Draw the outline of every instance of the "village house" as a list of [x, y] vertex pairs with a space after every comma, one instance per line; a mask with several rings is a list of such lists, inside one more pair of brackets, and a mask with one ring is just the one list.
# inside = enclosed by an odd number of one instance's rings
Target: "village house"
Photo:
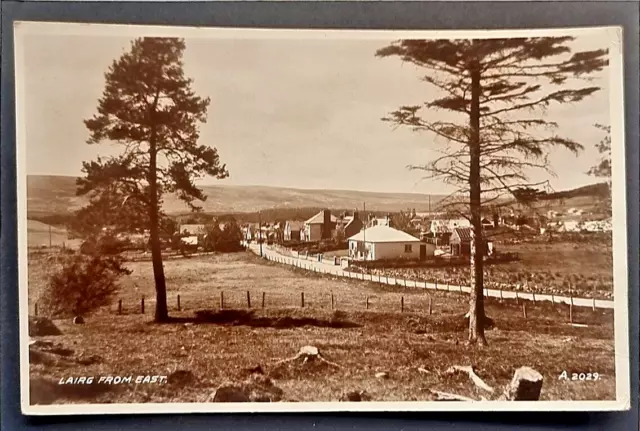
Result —
[[364, 227], [364, 223], [360, 219], [358, 211], [354, 211], [352, 215], [344, 215], [338, 220], [337, 225], [341, 227], [344, 233], [344, 238], [348, 238], [358, 233]]
[[455, 228], [470, 228], [471, 224], [469, 220], [465, 218], [448, 219], [444, 218], [445, 219], [435, 219], [431, 220], [431, 224], [429, 230], [430, 233], [435, 236], [436, 235], [446, 233], [452, 233]]
[[[451, 252], [451, 256], [469, 256], [471, 253], [471, 242], [473, 238], [473, 229], [466, 227], [464, 228], [455, 228], [453, 231], [449, 240]], [[492, 240], [485, 240], [485, 255], [492, 255], [494, 251], [494, 246]]]
[[369, 219], [367, 223], [367, 228], [370, 228], [376, 226], [386, 226], [391, 227], [391, 219], [390, 215], [386, 215], [385, 217], [376, 217], [372, 214], [370, 214]]
[[349, 254], [349, 258], [360, 260], [406, 259], [423, 259], [434, 254], [435, 245], [423, 243], [418, 239], [409, 234], [391, 227], [382, 225], [378, 225], [370, 228], [364, 229], [355, 235], [348, 238]]
[[300, 221], [288, 221], [285, 223], [284, 234], [284, 241], [301, 241], [301, 232], [304, 226], [304, 223]]
[[304, 222], [301, 232], [301, 241], [311, 242], [318, 241], [325, 239], [329, 239], [333, 237], [337, 221], [337, 217], [333, 216], [329, 210], [325, 209]]

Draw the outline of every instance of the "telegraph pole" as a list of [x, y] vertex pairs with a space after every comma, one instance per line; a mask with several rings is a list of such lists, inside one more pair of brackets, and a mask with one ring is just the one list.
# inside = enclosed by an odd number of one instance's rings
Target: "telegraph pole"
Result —
[[259, 216], [259, 225], [258, 236], [259, 240], [258, 240], [260, 248], [260, 256], [263, 257], [263, 249], [262, 232], [261, 227], [262, 229], [261, 220], [261, 212], [260, 210], [258, 214]]
[[367, 260], [367, 256], [366, 237], [366, 231], [368, 220], [367, 221], [368, 218], [366, 214], [366, 202], [363, 202], [363, 209], [365, 220], [363, 231], [363, 251], [365, 260]]

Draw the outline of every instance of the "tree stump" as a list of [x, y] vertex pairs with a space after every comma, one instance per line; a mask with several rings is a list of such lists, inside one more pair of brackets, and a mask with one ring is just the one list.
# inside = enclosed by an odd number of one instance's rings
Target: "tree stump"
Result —
[[520, 367], [515, 373], [512, 380], [505, 390], [503, 397], [507, 400], [514, 401], [535, 401], [539, 400], [544, 377], [537, 371], [529, 367]]

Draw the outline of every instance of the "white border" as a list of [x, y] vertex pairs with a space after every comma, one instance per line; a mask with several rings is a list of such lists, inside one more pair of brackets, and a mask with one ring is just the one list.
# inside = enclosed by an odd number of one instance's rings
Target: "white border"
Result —
[[[627, 228], [624, 135], [622, 27], [607, 27], [519, 30], [428, 30], [351, 30], [210, 28], [35, 22], [18, 21], [14, 23], [15, 37], [17, 193], [18, 222], [19, 290], [20, 333], [21, 405], [23, 414], [38, 415], [157, 413], [261, 412], [422, 411], [610, 411], [629, 410], [630, 404], [628, 297]], [[612, 145], [612, 188], [614, 271], [616, 401], [543, 401], [529, 402], [485, 401], [450, 403], [421, 401], [411, 402], [317, 402], [275, 403], [193, 403], [129, 404], [76, 404], [33, 406], [29, 404], [29, 393], [27, 259], [26, 153], [25, 142], [27, 132], [24, 109], [23, 54], [21, 47], [23, 37], [30, 34], [47, 35], [59, 35], [130, 36], [134, 37], [153, 36], [218, 39], [322, 39], [326, 40], [353, 39], [367, 40], [413, 38], [429, 39], [446, 38], [489, 38], [581, 35], [601, 31], [610, 38], [610, 118]]]

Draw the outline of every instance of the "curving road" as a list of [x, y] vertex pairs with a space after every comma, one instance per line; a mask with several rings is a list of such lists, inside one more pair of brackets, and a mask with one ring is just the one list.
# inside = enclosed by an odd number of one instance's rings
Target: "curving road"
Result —
[[[346, 271], [338, 265], [322, 262], [306, 257], [295, 257], [283, 254], [273, 247], [263, 244], [262, 251], [262, 256], [268, 260], [318, 273], [329, 274], [342, 277], [357, 279], [390, 285], [398, 285], [410, 288], [421, 288], [445, 291], [460, 292], [470, 292], [470, 287], [446, 284], [440, 284], [409, 280], [367, 274], [355, 273]], [[572, 304], [576, 306], [606, 309], [614, 309], [614, 301], [588, 298], [570, 297], [555, 295], [492, 289], [485, 289], [485, 296], [489, 297], [535, 301], [548, 301], [556, 303]], [[261, 254], [260, 245], [253, 243], [247, 248], [257, 255]]]

